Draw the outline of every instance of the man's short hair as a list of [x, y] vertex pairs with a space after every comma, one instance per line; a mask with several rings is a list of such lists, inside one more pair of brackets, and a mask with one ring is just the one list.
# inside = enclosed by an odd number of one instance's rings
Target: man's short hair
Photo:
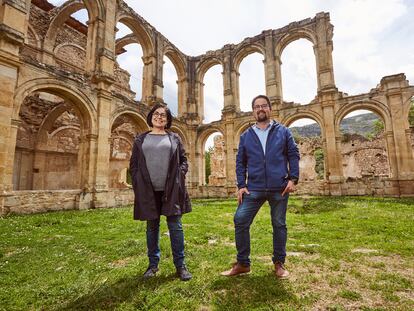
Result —
[[170, 110], [165, 103], [156, 103], [152, 108], [148, 114], [146, 120], [147, 123], [149, 127], [153, 127], [152, 118], [155, 111], [160, 108], [164, 108], [167, 118], [167, 123], [165, 127], [165, 129], [169, 129], [171, 127], [172, 121], [172, 115]]
[[270, 99], [265, 95], [257, 95], [259, 96], [254, 97], [251, 104], [252, 106], [252, 110], [254, 110], [254, 103], [257, 99], [262, 98], [266, 100], [269, 106], [270, 111], [272, 107], [271, 104]]

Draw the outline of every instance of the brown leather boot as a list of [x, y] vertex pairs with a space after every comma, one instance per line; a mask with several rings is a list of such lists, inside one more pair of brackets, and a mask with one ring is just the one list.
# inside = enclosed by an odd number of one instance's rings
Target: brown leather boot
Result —
[[278, 262], [277, 261], [274, 265], [275, 271], [274, 269], [275, 276], [281, 279], [288, 278], [289, 274], [289, 273], [285, 268], [283, 264], [284, 263]]
[[221, 275], [226, 276], [234, 276], [244, 274], [246, 274], [250, 272], [250, 266], [248, 265], [244, 265], [238, 262], [237, 262], [233, 264], [231, 269], [223, 272], [222, 271]]

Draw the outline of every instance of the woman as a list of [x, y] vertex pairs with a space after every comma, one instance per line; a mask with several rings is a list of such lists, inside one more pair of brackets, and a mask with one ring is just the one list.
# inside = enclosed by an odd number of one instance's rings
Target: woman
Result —
[[163, 104], [158, 103], [152, 108], [147, 117], [147, 124], [153, 129], [137, 136], [134, 142], [130, 164], [130, 169], [135, 197], [134, 204], [134, 219], [147, 221], [146, 233], [147, 251], [150, 265], [144, 274], [144, 278], [154, 277], [158, 271], [158, 265], [160, 258], [159, 235], [160, 215], [166, 216], [168, 225], [174, 264], [176, 268], [177, 276], [183, 281], [191, 280], [192, 276], [186, 267], [184, 259], [184, 237], [181, 220], [181, 215], [191, 211], [191, 205], [185, 185], [185, 176], [188, 166], [184, 148], [178, 135], [165, 130], [171, 128], [172, 118], [170, 110]]

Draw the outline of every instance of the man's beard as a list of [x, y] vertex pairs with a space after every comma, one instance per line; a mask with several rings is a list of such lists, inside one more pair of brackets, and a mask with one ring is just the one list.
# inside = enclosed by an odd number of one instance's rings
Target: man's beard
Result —
[[269, 119], [266, 113], [267, 112], [261, 111], [257, 113], [257, 121], [260, 122], [264, 122], [268, 120]]

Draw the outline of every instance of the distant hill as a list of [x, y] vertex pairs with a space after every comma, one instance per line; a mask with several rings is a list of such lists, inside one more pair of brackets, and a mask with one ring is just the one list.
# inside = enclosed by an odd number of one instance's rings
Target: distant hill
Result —
[[[354, 134], [358, 134], [364, 136], [368, 134], [373, 132], [374, 128], [373, 124], [377, 120], [379, 120], [379, 118], [376, 114], [372, 113], [367, 113], [343, 119], [340, 126], [341, 132], [345, 133]], [[306, 125], [299, 127], [291, 127], [292, 132], [296, 133], [300, 136], [304, 137], [308, 137], [321, 136], [320, 126], [316, 123], [314, 124]]]

